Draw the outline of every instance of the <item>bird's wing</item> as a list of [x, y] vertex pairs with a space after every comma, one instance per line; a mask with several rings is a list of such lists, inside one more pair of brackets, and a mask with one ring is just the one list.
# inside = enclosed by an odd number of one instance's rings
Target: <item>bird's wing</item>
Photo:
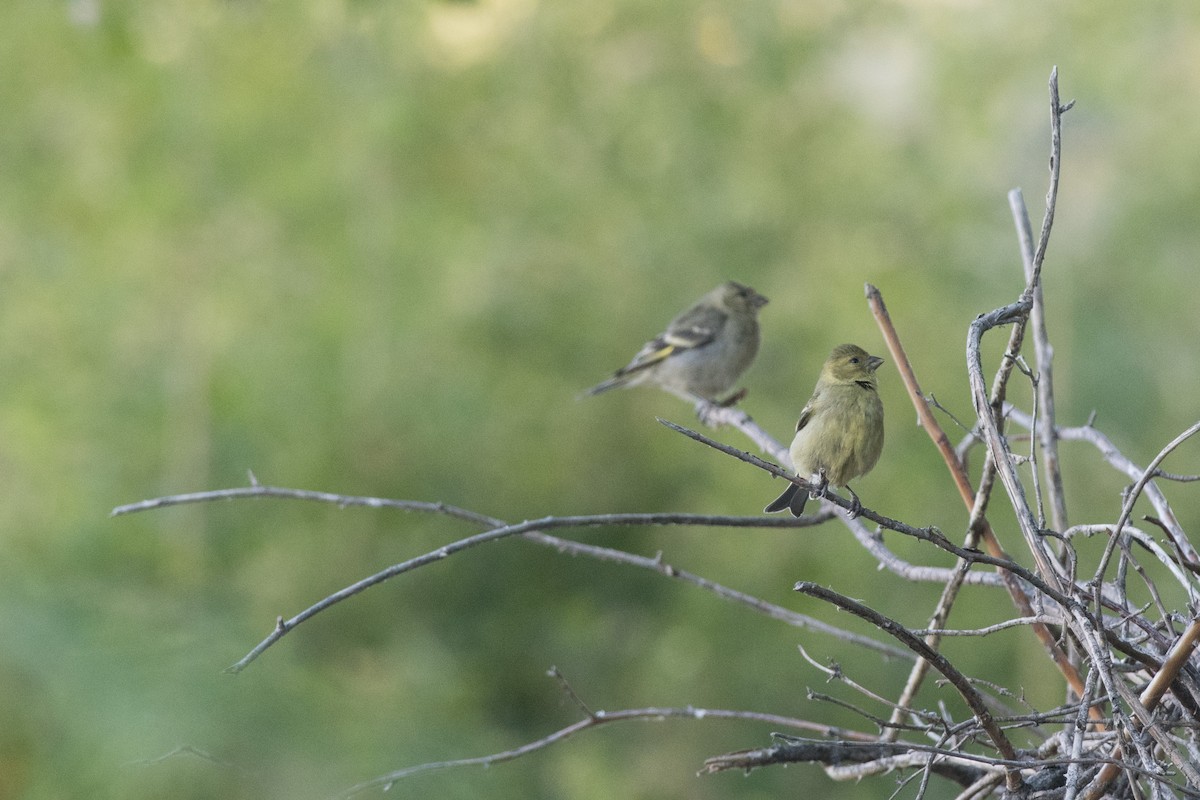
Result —
[[660, 362], [672, 354], [678, 348], [666, 340], [664, 333], [644, 345], [629, 363], [618, 371], [617, 375], [622, 376], [648, 368]]
[[714, 340], [727, 322], [728, 314], [722, 309], [707, 305], [699, 305], [691, 308], [672, 321], [664, 334], [660, 335], [659, 339], [679, 349], [691, 349], [705, 345]]
[[812, 419], [818, 400], [819, 394], [815, 393], [802, 410], [796, 426], [797, 433], [804, 428]]
[[728, 315], [722, 310], [709, 306], [697, 306], [686, 311], [670, 323], [667, 330], [645, 344], [629, 363], [618, 372], [622, 376], [645, 369], [658, 363], [675, 353], [703, 346], [714, 340], [724, 325]]

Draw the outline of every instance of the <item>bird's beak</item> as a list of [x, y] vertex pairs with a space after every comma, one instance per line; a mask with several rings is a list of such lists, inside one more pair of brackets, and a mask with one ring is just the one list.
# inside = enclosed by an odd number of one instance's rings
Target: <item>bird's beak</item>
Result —
[[884, 362], [883, 358], [876, 356], [868, 356], [866, 366], [869, 371], [872, 372], [876, 371]]
[[765, 297], [759, 294], [755, 293], [752, 303], [754, 308], [760, 308], [768, 304], [769, 300]]

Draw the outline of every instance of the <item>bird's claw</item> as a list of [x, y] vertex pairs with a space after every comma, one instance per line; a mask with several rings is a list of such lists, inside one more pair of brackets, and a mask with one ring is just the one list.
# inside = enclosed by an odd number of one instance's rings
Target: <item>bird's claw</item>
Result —
[[695, 409], [698, 420], [707, 427], [712, 428], [716, 428], [720, 427], [720, 413], [724, 406], [705, 399], [701, 399], [696, 402]]
[[857, 519], [863, 508], [860, 500], [856, 493], [848, 486], [845, 487], [851, 496], [851, 505], [848, 511], [848, 519], [851, 520]]
[[818, 482], [810, 492], [810, 497], [821, 499], [826, 499], [828, 495], [829, 481], [825, 470], [821, 469], [818, 474]]

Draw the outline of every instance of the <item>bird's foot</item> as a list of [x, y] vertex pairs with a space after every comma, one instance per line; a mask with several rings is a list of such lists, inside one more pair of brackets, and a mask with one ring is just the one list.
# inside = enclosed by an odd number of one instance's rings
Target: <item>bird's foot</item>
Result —
[[828, 495], [829, 481], [825, 470], [821, 469], [817, 474], [818, 479], [816, 483], [812, 485], [810, 493], [811, 498], [825, 499]]
[[850, 508], [848, 511], [848, 519], [852, 520], [857, 518], [860, 514], [863, 508], [859, 498], [852, 488], [846, 485], [846, 489], [850, 494], [852, 499]]
[[695, 410], [698, 420], [705, 426], [711, 428], [716, 428], [720, 427], [720, 414], [722, 407], [706, 399], [699, 399], [695, 405]]

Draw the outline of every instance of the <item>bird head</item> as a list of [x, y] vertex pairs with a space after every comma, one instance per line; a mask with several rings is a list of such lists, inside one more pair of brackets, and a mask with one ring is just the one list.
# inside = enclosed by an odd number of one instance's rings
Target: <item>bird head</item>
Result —
[[767, 298], [757, 293], [753, 288], [733, 281], [729, 281], [722, 285], [719, 290], [722, 302], [727, 307], [732, 310], [755, 312], [769, 302]]
[[852, 383], [866, 380], [875, 385], [875, 371], [885, 362], [882, 358], [870, 355], [860, 347], [852, 344], [843, 344], [833, 349], [823, 368], [822, 379], [829, 383]]

